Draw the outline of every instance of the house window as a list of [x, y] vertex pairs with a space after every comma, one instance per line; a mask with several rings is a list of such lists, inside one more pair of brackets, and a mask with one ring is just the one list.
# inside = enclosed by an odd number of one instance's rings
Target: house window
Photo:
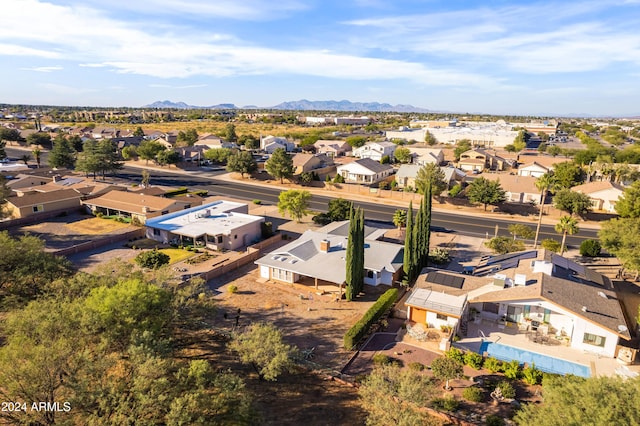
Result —
[[440, 320], [446, 321], [448, 318], [447, 316], [439, 313], [437, 313], [436, 316], [437, 319]]
[[32, 207], [34, 213], [40, 212], [44, 211], [44, 206], [42, 205], [36, 205]]
[[374, 276], [374, 271], [370, 270], [367, 270], [367, 277], [369, 278], [373, 278]]
[[238, 234], [234, 235], [234, 240], [237, 239], [237, 235]]
[[485, 302], [484, 304], [483, 302], [483, 311], [486, 312], [497, 314], [498, 314], [498, 304]]
[[605, 345], [606, 338], [604, 337], [589, 333], [584, 333], [583, 342], [584, 343], [596, 346], [602, 347], [606, 346]]
[[220, 234], [217, 238], [217, 243], [221, 243], [223, 242], [223, 238]]
[[160, 236], [160, 232], [161, 233], [159, 229], [153, 229], [153, 235], [156, 236]]

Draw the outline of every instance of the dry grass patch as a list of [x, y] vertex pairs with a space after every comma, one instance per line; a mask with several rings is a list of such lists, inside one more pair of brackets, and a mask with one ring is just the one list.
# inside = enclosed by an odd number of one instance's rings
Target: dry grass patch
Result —
[[131, 225], [113, 220], [105, 219], [94, 217], [66, 224], [65, 227], [74, 233], [84, 235], [97, 235], [106, 234], [114, 231], [123, 229], [131, 226]]

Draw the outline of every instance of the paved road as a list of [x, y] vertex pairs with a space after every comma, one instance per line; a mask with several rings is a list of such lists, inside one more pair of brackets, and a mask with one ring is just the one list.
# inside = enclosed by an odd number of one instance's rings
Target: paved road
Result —
[[[208, 190], [210, 195], [223, 195], [248, 200], [258, 199], [264, 202], [276, 204], [281, 189], [276, 187], [272, 188], [261, 186], [256, 186], [216, 179], [215, 176], [226, 172], [223, 171], [211, 172], [195, 172], [189, 175], [158, 171], [154, 170], [151, 174], [151, 184], [156, 185], [179, 186], [187, 186], [192, 189], [199, 189]], [[492, 217], [472, 216], [439, 211], [434, 211], [432, 217], [432, 229], [443, 232], [448, 231], [476, 237], [494, 237], [498, 225], [498, 235], [510, 236], [507, 230], [508, 225], [514, 223], [521, 223], [531, 226], [536, 226], [530, 221], [520, 221], [509, 219], [497, 219]], [[356, 201], [354, 205], [364, 208], [366, 219], [389, 222], [398, 207], [370, 202]], [[577, 236], [567, 236], [567, 245], [572, 246], [578, 246], [584, 239], [597, 238], [597, 231], [589, 228], [582, 228]], [[314, 194], [310, 206], [311, 210], [326, 211], [328, 202], [333, 198]], [[551, 238], [559, 239], [560, 235], [550, 225], [542, 225], [540, 239]], [[140, 179], [140, 168], [126, 167], [119, 175], [129, 179]]]

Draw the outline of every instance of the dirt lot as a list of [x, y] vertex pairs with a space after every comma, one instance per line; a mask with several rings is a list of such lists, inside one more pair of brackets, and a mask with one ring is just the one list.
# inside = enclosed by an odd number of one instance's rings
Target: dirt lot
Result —
[[57, 250], [94, 240], [100, 235], [124, 233], [137, 228], [129, 225], [106, 219], [100, 219], [92, 216], [79, 214], [73, 214], [68, 216], [53, 218], [41, 223], [14, 228], [10, 232], [14, 235], [28, 234], [37, 236], [45, 241], [46, 250]]

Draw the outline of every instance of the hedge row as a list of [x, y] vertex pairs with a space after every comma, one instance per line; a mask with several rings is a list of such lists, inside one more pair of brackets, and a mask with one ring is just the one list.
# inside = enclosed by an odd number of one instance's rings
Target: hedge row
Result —
[[353, 349], [356, 345], [368, 332], [370, 328], [396, 301], [398, 294], [398, 289], [394, 288], [386, 291], [369, 309], [358, 322], [355, 323], [347, 332], [344, 336], [344, 347], [349, 350]]
[[188, 192], [188, 188], [186, 187], [182, 187], [177, 189], [168, 191], [165, 193], [165, 197], [170, 197], [185, 194]]

